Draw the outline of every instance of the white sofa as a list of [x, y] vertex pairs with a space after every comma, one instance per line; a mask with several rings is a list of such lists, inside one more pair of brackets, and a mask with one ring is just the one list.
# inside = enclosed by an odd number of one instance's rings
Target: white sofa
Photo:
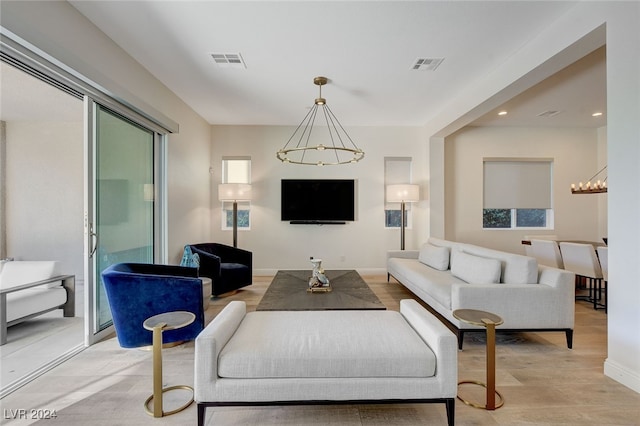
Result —
[[293, 405], [439, 402], [446, 404], [448, 424], [453, 426], [457, 388], [457, 356], [456, 337], [442, 323], [414, 300], [401, 300], [400, 312], [388, 311], [263, 311], [247, 313], [245, 302], [231, 301], [198, 336], [195, 343], [194, 397], [198, 405], [198, 425], [204, 425], [206, 408], [212, 406]]
[[13, 325], [42, 314], [57, 309], [62, 309], [65, 317], [75, 317], [75, 277], [71, 275], [60, 275], [58, 263], [54, 261], [1, 261], [0, 266], [0, 345], [4, 345], [7, 341], [7, 328]]
[[478, 309], [499, 315], [505, 322], [496, 328], [496, 332], [519, 331], [562, 331], [566, 333], [567, 347], [572, 348], [574, 321], [575, 293], [574, 274], [567, 271], [538, 265], [535, 258], [490, 249], [478, 246], [434, 238], [430, 238], [419, 250], [393, 251], [388, 252], [387, 261], [388, 280], [391, 275], [427, 304], [429, 310], [443, 320], [458, 335], [458, 346], [462, 349], [464, 333], [470, 331], [484, 331], [483, 327], [467, 324], [456, 319], [451, 312], [457, 309]]

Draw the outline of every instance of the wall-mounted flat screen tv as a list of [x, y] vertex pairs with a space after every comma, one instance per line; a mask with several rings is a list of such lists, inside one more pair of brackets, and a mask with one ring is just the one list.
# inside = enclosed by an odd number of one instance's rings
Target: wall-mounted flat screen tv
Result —
[[355, 181], [351, 179], [281, 179], [281, 220], [296, 223], [346, 222], [355, 220]]

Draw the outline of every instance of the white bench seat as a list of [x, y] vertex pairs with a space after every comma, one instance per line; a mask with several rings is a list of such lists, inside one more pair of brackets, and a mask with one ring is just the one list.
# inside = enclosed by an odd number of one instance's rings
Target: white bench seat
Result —
[[198, 336], [195, 345], [194, 397], [198, 405], [198, 425], [204, 425], [206, 408], [212, 406], [318, 404], [414, 403], [429, 402], [446, 403], [447, 423], [453, 426], [457, 385], [457, 340], [452, 332], [414, 300], [402, 300], [399, 312], [383, 311], [275, 311], [246, 313], [245, 302], [231, 301]]
[[399, 312], [385, 311], [342, 311], [329, 315], [321, 311], [287, 312], [274, 315], [269, 312], [252, 312], [247, 314], [232, 339], [221, 352], [218, 361], [218, 375], [223, 378], [303, 378], [322, 377], [326, 378], [383, 377], [432, 377], [435, 373], [435, 355], [414, 330], [407, 326], [406, 321]]

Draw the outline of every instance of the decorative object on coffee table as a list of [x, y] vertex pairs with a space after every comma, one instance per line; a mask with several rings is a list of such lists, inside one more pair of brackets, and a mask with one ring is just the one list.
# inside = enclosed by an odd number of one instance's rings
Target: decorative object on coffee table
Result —
[[321, 265], [322, 261], [321, 259], [314, 259], [312, 256], [310, 260], [314, 267], [312, 272], [312, 276], [309, 280], [309, 288], [306, 290], [309, 292], [331, 292], [332, 290], [329, 279], [325, 274], [324, 270]]
[[320, 294], [307, 291], [310, 270], [282, 270], [277, 272], [257, 307], [256, 311], [301, 310], [385, 310], [385, 306], [355, 270], [325, 270], [325, 274], [331, 282], [333, 291]]

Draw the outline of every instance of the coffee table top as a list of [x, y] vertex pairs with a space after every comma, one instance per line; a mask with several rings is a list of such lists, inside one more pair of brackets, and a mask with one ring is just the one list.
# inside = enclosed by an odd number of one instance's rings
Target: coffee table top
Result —
[[256, 309], [257, 311], [298, 310], [383, 310], [387, 309], [355, 270], [326, 270], [325, 274], [329, 279], [332, 288], [332, 292], [308, 292], [308, 282], [311, 275], [311, 270], [284, 270], [277, 273]]

